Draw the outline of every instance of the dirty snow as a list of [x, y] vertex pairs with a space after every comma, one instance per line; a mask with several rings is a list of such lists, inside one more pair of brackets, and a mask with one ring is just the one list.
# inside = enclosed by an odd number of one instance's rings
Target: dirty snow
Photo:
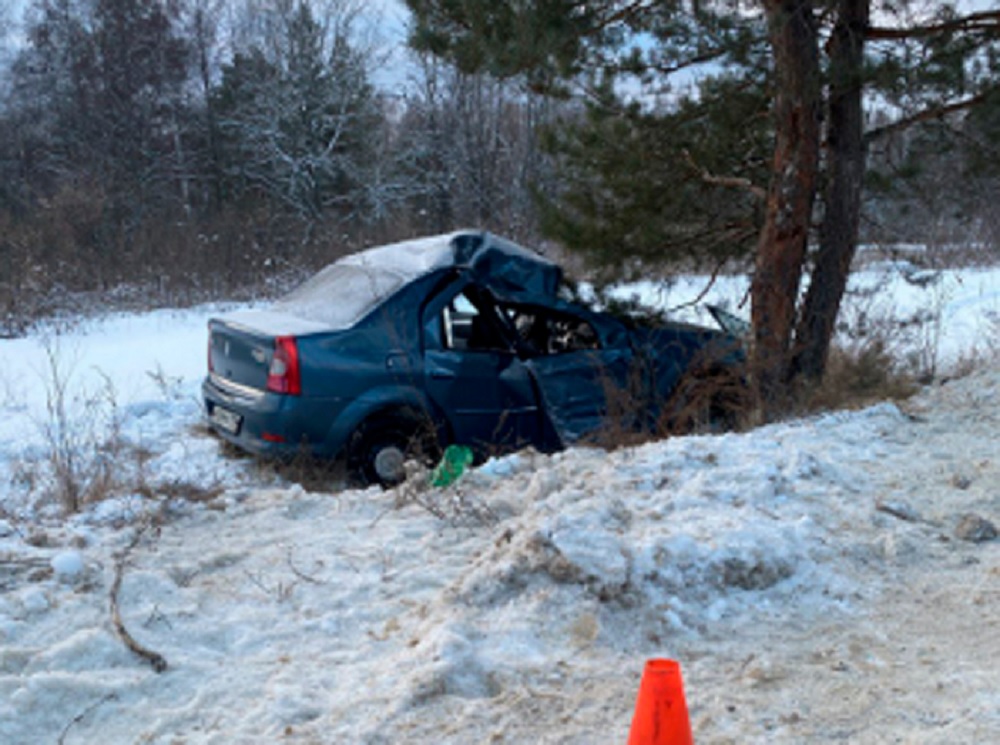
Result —
[[[332, 483], [309, 490], [226, 451], [203, 430], [198, 392], [205, 356], [205, 323], [216, 307], [90, 320], [67, 332], [0, 343], [0, 742], [327, 743], [624, 743], [644, 660], [655, 656], [681, 661], [696, 742], [702, 743], [984, 743], [1000, 741], [1000, 626], [1000, 540], [969, 541], [958, 529], [969, 514], [1000, 523], [1000, 368], [996, 365], [998, 272], [965, 270], [918, 286], [896, 271], [857, 279], [884, 288], [876, 295], [855, 294], [844, 318], [877, 300], [903, 320], [914, 309], [937, 307], [934, 360], [940, 370], [975, 355], [978, 372], [931, 386], [910, 401], [780, 423], [745, 434], [687, 437], [609, 453], [579, 448], [548, 457], [527, 452], [488, 462], [448, 490], [348, 491]], [[118, 478], [112, 495], [66, 518], [53, 498], [52, 445], [62, 443], [97, 489], [109, 463]], [[121, 621], [140, 645], [163, 656], [169, 667], [159, 675], [116, 636], [108, 598], [121, 564]], [[65, 422], [54, 427], [52, 410], [61, 390]], [[930, 347], [918, 334], [915, 353]]]

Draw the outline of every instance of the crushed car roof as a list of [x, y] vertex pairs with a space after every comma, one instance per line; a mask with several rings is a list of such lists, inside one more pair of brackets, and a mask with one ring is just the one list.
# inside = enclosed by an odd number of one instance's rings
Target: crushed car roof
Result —
[[224, 321], [276, 333], [312, 333], [349, 328], [387, 298], [406, 284], [433, 271], [450, 268], [468, 268], [483, 283], [500, 294], [521, 293], [555, 295], [562, 277], [560, 268], [535, 252], [487, 232], [468, 230], [393, 243], [365, 250], [342, 258], [328, 266], [273, 304], [266, 314], [256, 311], [246, 311], [228, 315]]

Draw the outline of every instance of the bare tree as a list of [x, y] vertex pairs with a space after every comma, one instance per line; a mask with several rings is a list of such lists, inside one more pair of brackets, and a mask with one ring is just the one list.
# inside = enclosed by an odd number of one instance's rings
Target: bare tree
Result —
[[462, 224], [484, 226], [517, 237], [533, 236], [537, 229], [530, 189], [545, 178], [551, 166], [538, 147], [540, 127], [551, 118], [557, 103], [526, 91], [518, 81], [501, 80], [483, 73], [464, 73], [429, 56], [418, 56], [419, 69], [415, 96], [408, 103], [401, 125], [401, 151], [410, 180], [411, 201], [417, 214], [415, 221], [425, 230], [437, 232]]
[[368, 78], [367, 61], [351, 44], [349, 16], [325, 29], [314, 17], [308, 3], [279, 2], [270, 13], [255, 15], [238, 28], [237, 38], [252, 39], [258, 34], [266, 36], [237, 49], [233, 61], [225, 66], [215, 102], [225, 146], [227, 175], [234, 187], [242, 191], [255, 191], [279, 202], [303, 218], [314, 221], [329, 210], [345, 218], [354, 217], [370, 145], [370, 133], [378, 128], [379, 112]]

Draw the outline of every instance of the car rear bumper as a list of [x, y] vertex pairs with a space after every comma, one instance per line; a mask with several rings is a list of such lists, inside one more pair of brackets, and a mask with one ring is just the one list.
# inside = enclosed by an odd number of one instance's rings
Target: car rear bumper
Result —
[[322, 409], [329, 409], [325, 402], [255, 390], [227, 384], [210, 376], [203, 381], [202, 390], [208, 426], [219, 436], [242, 450], [264, 457], [280, 459], [290, 459], [298, 456], [331, 457], [335, 455], [325, 437], [325, 431], [317, 430], [317, 424], [324, 420], [318, 415]]

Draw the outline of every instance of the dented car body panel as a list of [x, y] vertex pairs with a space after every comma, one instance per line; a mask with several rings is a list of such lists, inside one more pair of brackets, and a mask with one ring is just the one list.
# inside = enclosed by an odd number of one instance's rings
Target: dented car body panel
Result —
[[[470, 446], [481, 456], [532, 446], [547, 452], [586, 440], [609, 425], [641, 430], [657, 419], [674, 386], [697, 357], [711, 351], [720, 360], [739, 363], [732, 337], [717, 331], [679, 324], [635, 329], [617, 318], [558, 298], [563, 275], [559, 267], [526, 249], [487, 233], [467, 231], [370, 249], [333, 264], [264, 312], [245, 311], [209, 321], [209, 370], [203, 389], [209, 424], [221, 436], [244, 450], [263, 455], [287, 457], [303, 453], [323, 457], [348, 456], [382, 482], [389, 442], [402, 449], [408, 425], [420, 423], [440, 446], [455, 443]], [[631, 406], [616, 406], [613, 398], [626, 390]]]

